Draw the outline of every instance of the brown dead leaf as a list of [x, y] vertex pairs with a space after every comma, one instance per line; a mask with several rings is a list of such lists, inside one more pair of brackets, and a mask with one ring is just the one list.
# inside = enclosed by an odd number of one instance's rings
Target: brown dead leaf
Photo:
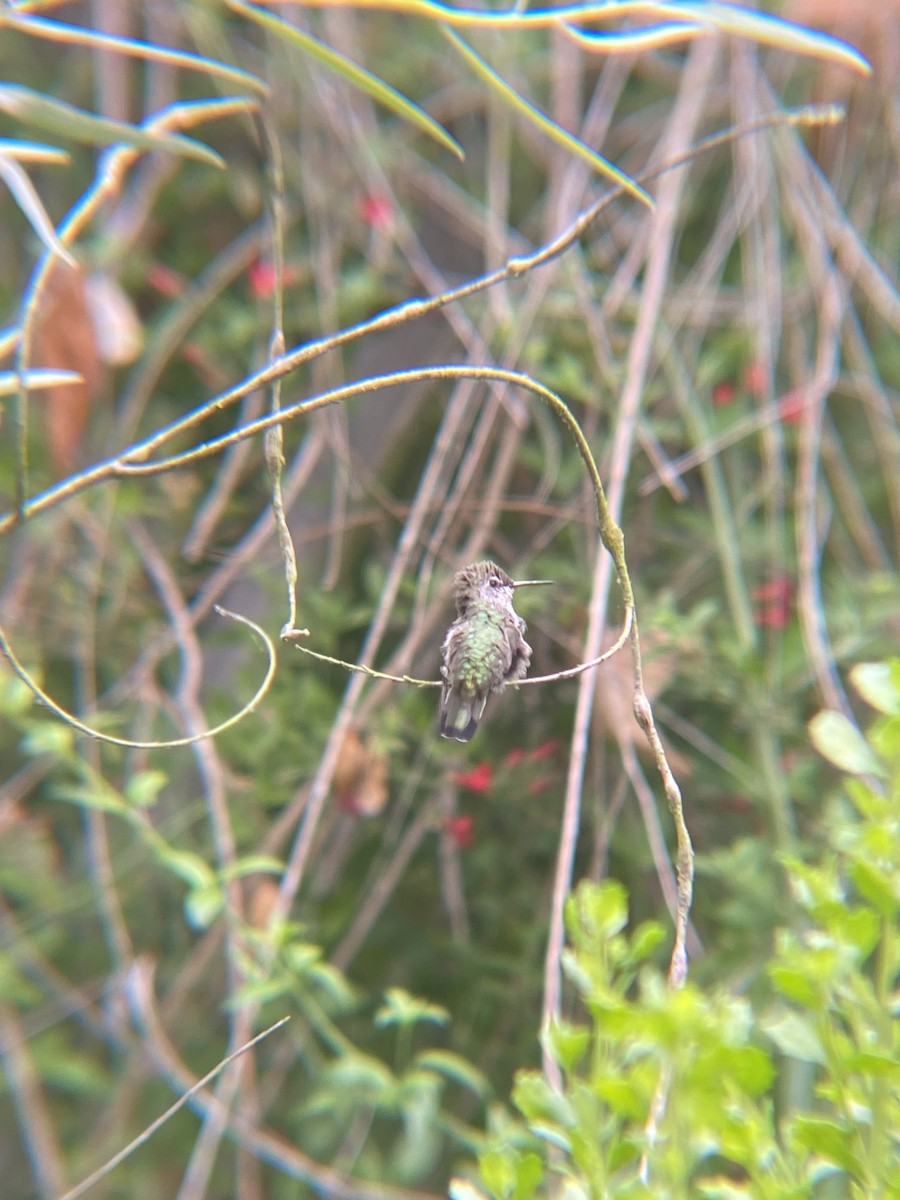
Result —
[[388, 762], [385, 757], [371, 754], [369, 767], [359, 782], [355, 797], [355, 810], [360, 816], [371, 817], [376, 816], [383, 810], [389, 795], [388, 783], [389, 771]]
[[250, 884], [250, 894], [248, 908], [248, 922], [254, 929], [263, 930], [268, 926], [269, 920], [275, 904], [279, 889], [277, 882], [269, 876], [261, 876], [252, 880]]
[[143, 346], [144, 338], [143, 328], [135, 307], [117, 280], [110, 275], [98, 272], [88, 276], [85, 282], [85, 293], [100, 357], [105, 364], [112, 366], [128, 365], [136, 360]]
[[85, 432], [92, 406], [102, 391], [105, 381], [105, 371], [100, 358], [87, 298], [84, 273], [58, 260], [50, 274], [35, 324], [32, 366], [75, 371], [82, 376], [83, 382], [58, 385], [41, 393], [40, 404], [44, 411], [49, 455], [54, 466], [62, 473], [68, 473], [78, 466]]
[[389, 767], [387, 758], [372, 751], [355, 728], [351, 727], [343, 742], [333, 777], [333, 792], [342, 807], [346, 810], [362, 816], [371, 817], [381, 812], [388, 798], [388, 785]]
[[[594, 731], [597, 736], [615, 741], [620, 746], [631, 744], [639, 755], [645, 759], [651, 756], [650, 747], [633, 714], [633, 679], [631, 653], [627, 644], [622, 650], [596, 670], [596, 689], [593, 716]], [[650, 631], [641, 634], [641, 645], [644, 689], [651, 702], [665, 690], [674, 675], [677, 659], [677, 649], [664, 646], [664, 635]], [[675, 775], [686, 779], [693, 769], [688, 759], [663, 741], [669, 763]], [[607, 629], [602, 641], [602, 651], [608, 649], [619, 636], [619, 630]]]

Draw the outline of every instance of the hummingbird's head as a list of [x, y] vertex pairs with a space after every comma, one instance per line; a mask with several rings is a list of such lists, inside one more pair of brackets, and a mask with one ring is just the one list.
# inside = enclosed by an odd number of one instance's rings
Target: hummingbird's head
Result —
[[514, 581], [494, 562], [483, 561], [470, 564], [456, 573], [453, 583], [453, 595], [458, 609], [461, 613], [476, 597], [497, 606], [512, 604]]

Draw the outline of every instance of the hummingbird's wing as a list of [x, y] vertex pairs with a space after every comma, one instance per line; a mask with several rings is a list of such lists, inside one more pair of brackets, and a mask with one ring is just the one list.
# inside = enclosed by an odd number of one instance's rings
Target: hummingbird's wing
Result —
[[523, 619], [517, 616], [517, 628], [508, 628], [506, 640], [509, 656], [508, 664], [504, 676], [504, 682], [513, 683], [523, 678], [526, 674], [531, 661], [532, 649], [525, 639], [524, 634], [527, 627]]
[[465, 621], [460, 619], [451, 626], [442, 647], [443, 663], [441, 671], [443, 682], [439, 714], [439, 733], [446, 738], [467, 742], [471, 739], [483, 714], [487, 699], [491, 691], [490, 680], [496, 677], [494, 665], [490, 660], [490, 647], [487, 656], [475, 654], [469, 640]]

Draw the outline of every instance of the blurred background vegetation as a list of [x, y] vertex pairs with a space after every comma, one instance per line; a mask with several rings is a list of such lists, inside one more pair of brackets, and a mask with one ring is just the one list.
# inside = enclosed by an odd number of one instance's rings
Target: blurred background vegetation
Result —
[[[773, 1001], [771, 955], [823, 916], [789, 890], [786, 863], [833, 861], [854, 821], [833, 797], [835, 768], [811, 748], [807, 722], [824, 707], [853, 725], [865, 710], [845, 681], [849, 666], [895, 653], [900, 626], [898, 80], [898, 7], [791, 0], [780, 15], [846, 39], [870, 58], [873, 74], [854, 72], [827, 41], [797, 48], [774, 23], [767, 41], [724, 32], [607, 54], [556, 27], [459, 30], [521, 99], [517, 109], [422, 12], [280, 3], [266, 11], [319, 41], [310, 48], [221, 0], [9, 4], [0, 15], [0, 136], [63, 146], [68, 162], [27, 161], [4, 142], [0, 269], [6, 373], [27, 323], [31, 366], [77, 371], [83, 380], [30, 392], [27, 495], [33, 496], [178, 419], [261, 368], [269, 357], [283, 255], [283, 334], [288, 349], [338, 332], [412, 298], [436, 296], [551, 241], [614, 185], [585, 155], [540, 128], [522, 99], [647, 186], [657, 209], [620, 190], [561, 256], [467, 299], [329, 348], [283, 378], [282, 406], [385, 372], [443, 364], [497, 365], [527, 373], [562, 395], [586, 431], [622, 526], [640, 617], [648, 689], [683, 796], [697, 867], [690, 947], [692, 984], [762, 1010]], [[622, 654], [589, 676], [506, 694], [468, 748], [436, 737], [436, 692], [353, 676], [287, 646], [257, 711], [216, 739], [170, 750], [124, 749], [80, 737], [40, 706], [10, 670], [0, 672], [0, 1169], [9, 1198], [60, 1197], [144, 1129], [176, 1096], [262, 1027], [288, 1014], [292, 1021], [239, 1061], [89, 1192], [108, 1199], [442, 1195], [451, 1177], [520, 1200], [547, 1184], [508, 1103], [517, 1070], [539, 1068], [545, 946], [564, 799], [584, 781], [574, 878], [620, 882], [634, 929], [653, 927], [633, 959], [663, 970], [671, 948], [671, 823], [631, 713], [631, 666]], [[590, 621], [614, 629], [621, 613], [596, 534], [593, 496], [570, 438], [524, 389], [423, 377], [285, 424], [284, 495], [299, 566], [298, 621], [319, 653], [435, 680], [455, 569], [474, 558], [493, 557], [515, 576], [556, 581], [519, 597], [539, 675], [584, 659]], [[212, 612], [216, 603], [254, 619], [275, 638], [285, 621], [284, 582], [261, 437], [153, 476], [109, 478], [8, 528], [0, 544], [2, 624], [17, 654], [59, 703], [107, 733], [142, 742], [190, 736], [226, 718], [254, 693], [264, 667], [253, 639]], [[224, 166], [161, 150], [137, 153], [72, 247], [80, 270], [56, 263], [29, 309], [34, 267], [49, 243], [39, 213], [59, 228], [110, 160], [104, 145], [138, 135], [37, 120], [35, 93], [133, 128], [167, 106], [243, 95], [248, 105], [182, 130], [221, 154]], [[772, 1069], [753, 1078], [782, 1114], [825, 1103], [800, 1040], [752, 1033]], [[712, 133], [752, 124], [785, 106], [846, 104], [843, 123], [757, 129], [657, 173]], [[371, 72], [422, 109], [461, 145], [465, 158], [334, 69], [321, 45]], [[625, 1137], [607, 1176], [589, 1167], [571, 1195], [637, 1195], [638, 1143]], [[265, 413], [271, 397], [259, 387], [165, 451], [184, 451]], [[24, 427], [4, 397], [0, 443], [2, 509], [14, 512]], [[694, 995], [684, 1017], [724, 1045], [698, 1092], [732, 1061], [731, 1009], [710, 1014]], [[846, 1196], [861, 1180], [849, 1155], [835, 1169], [765, 1194]], [[573, 1022], [603, 1009], [575, 966], [563, 1013]], [[624, 899], [592, 892], [602, 935], [619, 936]], [[726, 1171], [733, 1194], [763, 1195], [742, 1156]], [[519, 1108], [532, 1129], [550, 1117], [520, 1076]], [[134, 42], [195, 53], [195, 68], [141, 55]], [[642, 1129], [654, 1089], [622, 1100]], [[580, 688], [593, 688], [589, 721], [572, 735]], [[853, 969], [864, 979], [874, 942], [860, 934]], [[71, 26], [133, 42], [83, 45]], [[240, 68], [269, 88], [212, 73], [214, 63]], [[693, 1165], [667, 1193], [697, 1195]], [[576, 958], [597, 947], [576, 922]], [[820, 1156], [831, 1134], [797, 1144]]]

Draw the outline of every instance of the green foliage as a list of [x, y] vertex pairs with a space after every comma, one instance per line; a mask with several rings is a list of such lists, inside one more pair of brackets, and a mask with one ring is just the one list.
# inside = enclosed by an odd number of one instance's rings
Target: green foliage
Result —
[[563, 1194], [574, 1197], [706, 1197], [779, 1199], [900, 1196], [896, 1167], [900, 1124], [900, 1034], [895, 1017], [897, 983], [900, 978], [900, 822], [897, 815], [900, 775], [900, 660], [855, 668], [854, 683], [884, 714], [858, 748], [847, 754], [843, 725], [815, 719], [810, 727], [819, 747], [844, 769], [887, 779], [886, 791], [850, 777], [833, 797], [827, 815], [829, 852], [816, 864], [787, 856], [783, 866], [801, 919], [780, 927], [766, 972], [772, 988], [743, 995], [719, 986], [672, 989], [649, 958], [662, 933], [657, 925], [643, 925], [628, 934], [625, 894], [619, 883], [581, 884], [567, 905], [570, 946], [563, 961], [585, 1016], [550, 1028], [545, 1043], [564, 1080], [559, 1091], [538, 1071], [519, 1072], [512, 1097], [522, 1120], [494, 1134], [480, 1158], [480, 1178], [489, 1195], [504, 1200]]
[[[808, 732], [821, 680], [896, 643], [896, 343], [886, 302], [897, 224], [872, 182], [891, 177], [890, 121], [863, 106], [864, 152], [852, 136], [830, 160], [819, 133], [767, 128], [684, 162], [668, 264], [658, 272], [648, 257], [665, 241], [643, 206], [615, 197], [558, 257], [421, 320], [399, 320], [357, 340], [346, 327], [526, 253], [607, 195], [604, 179], [668, 160], [702, 56], [716, 59], [692, 137], [751, 118], [748, 97], [770, 94], [789, 48], [858, 66], [842, 43], [721, 4], [701, 14], [736, 36], [656, 47], [658, 28], [546, 31], [536, 10], [501, 16], [417, 3], [414, 11], [165, 1], [129, 8], [135, 39], [94, 52], [95, 31], [6, 6], [0, 18], [5, 168], [0, 244], [5, 393], [31, 383], [28, 499], [222, 395], [261, 366], [273, 339], [274, 257], [284, 259], [284, 346], [318, 350], [280, 380], [285, 405], [378, 372], [425, 362], [507, 362], [561, 393], [582, 424], [606, 479], [624, 480], [623, 523], [648, 667], [699, 856], [693, 919], [703, 950], [678, 996], [665, 983], [662, 871], [672, 835], [659, 790], [635, 804], [615, 744], [643, 753], [613, 662], [598, 673], [574, 876], [621, 880], [570, 899], [565, 969], [574, 1000], [545, 1042], [565, 1081], [560, 1094], [536, 1071], [546, 925], [570, 761], [578, 680], [500, 696], [469, 748], [436, 739], [434, 691], [356, 681], [283, 645], [273, 687], [247, 720], [206, 745], [162, 752], [98, 745], [43, 712], [19, 679], [0, 671], [0, 1009], [34, 1084], [25, 1104], [7, 1069], [0, 1098], [9, 1195], [59, 1194], [140, 1133], [196, 1077], [226, 1055], [237, 1032], [289, 1014], [291, 1022], [246, 1058], [230, 1110], [312, 1160], [313, 1178], [247, 1147], [211, 1150], [216, 1127], [182, 1112], [104, 1184], [108, 1195], [157, 1200], [208, 1159], [207, 1197], [249, 1194], [287, 1200], [331, 1193], [316, 1172], [439, 1194], [480, 1155], [484, 1185], [495, 1195], [837, 1196], [887, 1193], [897, 1079], [888, 1023], [897, 886], [890, 816], [871, 786], [894, 786], [898, 667], [867, 664], [850, 676], [887, 721], [864, 741], [847, 712], [817, 718]], [[360, 397], [285, 427], [285, 479], [301, 480], [287, 511], [299, 561], [298, 618], [320, 652], [433, 678], [448, 619], [447, 574], [469, 548], [557, 586], [521, 596], [536, 673], [574, 665], [595, 603], [596, 520], [582, 462], [566, 432], [517, 387], [459, 389], [445, 380]], [[46, 692], [101, 730], [141, 740], [181, 736], [196, 718], [216, 724], [259, 684], [258, 663], [209, 610], [221, 599], [278, 636], [285, 600], [261, 438], [150, 476], [119, 472], [9, 527], [1, 546], [0, 620]], [[134, 366], [111, 366], [69, 463], [48, 452], [49, 374], [14, 364], [37, 252], [61, 255], [62, 213], [76, 214], [116, 153], [109, 141], [129, 147], [130, 165], [65, 252], [122, 284], [146, 341]], [[180, 432], [172, 448], [204, 447], [272, 403], [263, 387]], [[36, 1111], [59, 1163], [60, 1186], [37, 1186], [20, 1126]], [[183, 1070], [173, 1071], [132, 1003], [132, 980], [151, 962], [158, 1023]], [[0, 463], [4, 508], [12, 510], [23, 412], [4, 405]], [[365, 769], [328, 773], [335, 717], [351, 708]], [[809, 429], [785, 403], [828, 374], [834, 385]], [[797, 65], [789, 89], [803, 100], [832, 89]], [[834, 764], [865, 776], [826, 804]], [[644, 1130], [663, 1080], [668, 1097], [652, 1147]], [[141, 100], [171, 106], [164, 129], [142, 122]], [[66, 151], [20, 140], [32, 128], [50, 128]], [[841, 294], [845, 319], [833, 324], [824, 281]], [[452, 1195], [477, 1200], [484, 1192], [458, 1177]], [[443, 23], [465, 38], [449, 53]]]

